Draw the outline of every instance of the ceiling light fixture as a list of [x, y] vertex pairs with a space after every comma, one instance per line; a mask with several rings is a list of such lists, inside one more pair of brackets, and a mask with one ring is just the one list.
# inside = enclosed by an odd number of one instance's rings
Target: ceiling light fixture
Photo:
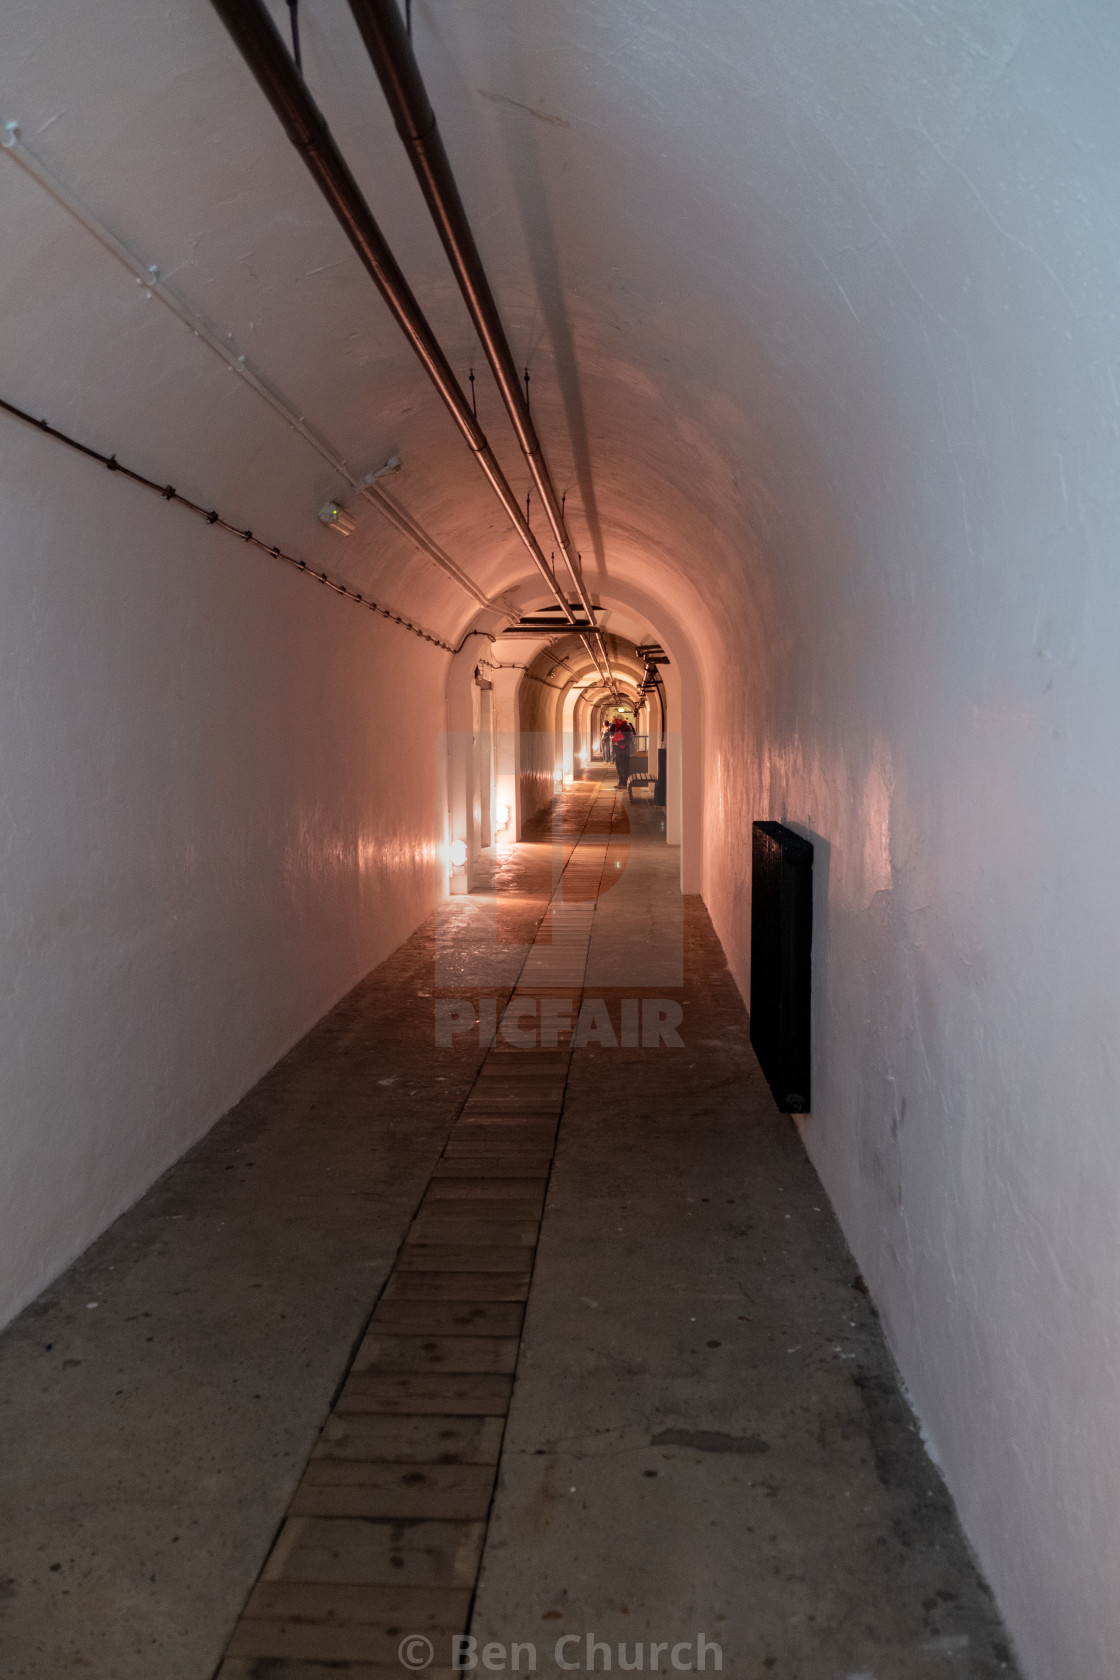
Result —
[[328, 500], [319, 511], [319, 520], [330, 529], [343, 536], [347, 537], [353, 533], [356, 528], [356, 521], [336, 502]]

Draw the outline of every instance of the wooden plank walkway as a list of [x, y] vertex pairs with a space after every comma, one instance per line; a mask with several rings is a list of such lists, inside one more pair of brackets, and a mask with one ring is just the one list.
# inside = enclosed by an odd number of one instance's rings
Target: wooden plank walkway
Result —
[[[467, 1630], [484, 1545], [571, 1053], [571, 1032], [560, 1031], [555, 1048], [513, 1049], [498, 1035], [456, 1120], [261, 1573], [228, 1646], [215, 1680], [400, 1680], [400, 1644], [414, 1635], [430, 1641], [435, 1654], [427, 1676], [450, 1675], [452, 1637]], [[507, 1012], [561, 989], [578, 1010], [594, 911], [615, 819], [615, 795], [598, 784], [578, 784], [564, 799], [559, 836], [568, 853], [557, 889], [537, 931]]]

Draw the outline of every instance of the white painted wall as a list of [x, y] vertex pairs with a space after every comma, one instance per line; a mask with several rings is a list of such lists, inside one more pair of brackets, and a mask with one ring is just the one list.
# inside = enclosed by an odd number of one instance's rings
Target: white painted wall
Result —
[[515, 842], [520, 837], [522, 818], [520, 803], [522, 780], [520, 769], [520, 752], [521, 718], [520, 693], [525, 673], [520, 666], [491, 667], [486, 668], [492, 684], [493, 750], [495, 818], [495, 845], [501, 848]]
[[[4, 416], [0, 436], [0, 1323], [28, 1300], [264, 1072], [341, 995], [432, 911], [444, 861], [434, 744], [442, 728], [446, 654]], [[425, 506], [410, 468], [409, 397], [387, 377], [370, 405], [367, 346], [356, 333], [370, 300], [362, 282], [339, 279], [327, 229], [288, 202], [284, 155], [257, 169], [246, 192], [236, 77], [219, 61], [224, 38], [206, 6], [158, 17], [129, 3], [110, 4], [97, 18], [65, 0], [13, 21], [0, 69], [0, 111], [64, 182], [360, 469], [399, 451], [407, 464], [392, 488], [421, 520], [439, 508], [441, 485]], [[358, 532], [345, 544], [316, 522], [323, 500], [346, 492], [345, 480], [8, 155], [0, 153], [0, 391], [11, 400], [319, 565], [455, 643], [478, 603], [360, 503]]]
[[[741, 985], [748, 983], [748, 831], [731, 813], [782, 818], [819, 840], [815, 1105], [803, 1132], [881, 1309], [905, 1378], [1033, 1680], [1110, 1680], [1120, 1663], [1120, 1248], [1116, 1237], [1120, 1179], [1118, 786], [1113, 742], [1120, 728], [1116, 363], [1119, 128], [1109, 85], [1120, 44], [1116, 15], [1093, 6], [917, 6], [816, 8], [820, 33], [762, 44], [757, 76], [795, 60], [803, 89], [751, 168], [766, 177], [767, 222], [797, 260], [797, 293], [766, 298], [767, 335], [801, 421], [768, 479], [779, 512], [759, 540], [769, 596], [766, 632], [747, 653], [708, 665], [707, 899]], [[739, 426], [720, 454], [730, 472], [748, 452]]]
[[[5, 889], [0, 897], [0, 1116], [0, 1315], [17, 1310], [193, 1141], [346, 990], [405, 937], [434, 905], [432, 746], [445, 656], [94, 466], [63, 456], [36, 434], [6, 429], [0, 439], [0, 775]], [[385, 727], [390, 713], [407, 713], [407, 724]]]
[[531, 819], [550, 804], [555, 791], [554, 776], [559, 765], [555, 730], [552, 725], [556, 696], [555, 690], [527, 674], [520, 688], [520, 725], [518, 747], [520, 839]]

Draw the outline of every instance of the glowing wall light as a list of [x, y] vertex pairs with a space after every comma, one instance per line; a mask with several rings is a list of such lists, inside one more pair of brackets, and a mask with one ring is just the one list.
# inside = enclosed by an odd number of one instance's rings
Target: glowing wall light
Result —
[[350, 536], [356, 528], [356, 521], [336, 502], [330, 501], [323, 505], [318, 516], [320, 521], [330, 529], [343, 536]]
[[464, 840], [457, 840], [451, 843], [449, 855], [451, 863], [454, 869], [459, 870], [466, 866], [467, 858], [467, 846]]
[[510, 819], [510, 810], [507, 804], [498, 804], [496, 811], [497, 827], [500, 829], [507, 827]]

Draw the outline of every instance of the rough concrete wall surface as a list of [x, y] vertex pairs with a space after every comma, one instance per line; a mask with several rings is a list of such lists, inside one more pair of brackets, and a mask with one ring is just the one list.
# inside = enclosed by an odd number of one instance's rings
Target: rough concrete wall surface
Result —
[[[1120, 137], [1099, 66], [1116, 61], [1117, 21], [1094, 7], [911, 7], [882, 14], [875, 40], [822, 31], [847, 74], [883, 91], [888, 53], [901, 78], [880, 108], [830, 96], [782, 162], [787, 203], [816, 208], [809, 295], [830, 326], [803, 324], [787, 368], [795, 390], [817, 368], [800, 471], [765, 542], [778, 593], [772, 607], [773, 650], [745, 684], [729, 660], [711, 708], [707, 885], [714, 920], [742, 985], [749, 974], [749, 834], [732, 812], [783, 819], [817, 845], [815, 1111], [803, 1132], [883, 1311], [910, 1392], [1018, 1640], [1027, 1672], [1041, 1680], [1115, 1675], [1120, 1632], [1115, 1576], [1120, 1550], [1120, 1295], [1115, 1213], [1120, 1186], [1115, 1009], [1120, 922], [1113, 840], [1120, 815], [1110, 742], [1120, 720], [1112, 647], [1120, 627], [1114, 555], [1120, 526], [1115, 468], [1117, 323], [1107, 296], [1120, 245], [1113, 187]], [[938, 50], [921, 75], [906, 71], [902, 43], [920, 25]]]
[[554, 774], [561, 760], [552, 723], [558, 697], [557, 690], [526, 674], [519, 692], [520, 729], [518, 743], [521, 821], [523, 825], [550, 803], [554, 792]]
[[59, 457], [34, 433], [4, 434], [2, 557], [7, 609], [0, 618], [0, 781], [4, 787], [3, 1008], [0, 1254], [4, 1316], [17, 1309], [228, 1107], [336, 998], [411, 931], [433, 905], [433, 700], [446, 658], [294, 574], [274, 576], [277, 564], [87, 463]]

